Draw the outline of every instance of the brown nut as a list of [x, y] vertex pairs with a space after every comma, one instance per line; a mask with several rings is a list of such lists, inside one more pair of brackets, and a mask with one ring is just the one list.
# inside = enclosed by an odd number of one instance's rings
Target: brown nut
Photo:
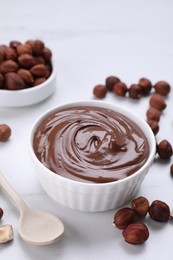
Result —
[[0, 219], [1, 219], [4, 213], [2, 208], [0, 208]]
[[145, 217], [147, 214], [149, 206], [149, 202], [145, 197], [141, 196], [137, 198], [136, 198], [131, 201], [131, 208], [141, 217]]
[[161, 95], [166, 96], [170, 93], [171, 88], [169, 84], [170, 83], [168, 83], [164, 81], [161, 81], [157, 82], [154, 86], [154, 88], [156, 92], [157, 93]]
[[5, 88], [11, 90], [17, 90], [25, 88], [25, 84], [23, 80], [18, 74], [13, 72], [10, 72], [6, 74], [5, 77]]
[[41, 84], [46, 81], [46, 78], [42, 77], [40, 78], [36, 78], [32, 85], [32, 86], [36, 86]]
[[113, 85], [112, 89], [115, 94], [119, 96], [125, 96], [128, 90], [128, 89], [125, 83], [124, 83], [120, 81], [118, 82], [117, 83]]
[[105, 97], [107, 93], [107, 89], [105, 85], [103, 85], [99, 84], [101, 85], [96, 85], [93, 90], [93, 95], [97, 98], [101, 99]]
[[154, 134], [154, 135], [158, 135], [156, 134], [158, 133], [160, 128], [158, 122], [154, 120], [148, 120], [147, 122]]
[[151, 120], [159, 122], [161, 114], [161, 113], [158, 109], [151, 107], [147, 110], [146, 114], [147, 118], [147, 120]]
[[16, 48], [18, 55], [27, 54], [32, 54], [32, 49], [30, 45], [28, 44], [19, 44]]
[[141, 244], [145, 242], [149, 237], [149, 231], [147, 227], [144, 223], [132, 223], [124, 229], [123, 233], [122, 233], [124, 238], [127, 243], [135, 245]]
[[112, 91], [114, 84], [118, 83], [120, 80], [120, 79], [114, 76], [110, 76], [106, 78], [105, 83], [106, 86], [109, 91]]
[[1, 124], [0, 127], [0, 142], [4, 142], [8, 140], [11, 135], [11, 128], [6, 124]]
[[5, 51], [6, 59], [8, 60], [12, 60], [16, 61], [17, 59], [17, 54], [14, 48], [8, 47], [7, 47]]
[[38, 64], [34, 66], [30, 69], [30, 71], [33, 76], [40, 77], [44, 77], [46, 74], [47, 69], [45, 65], [43, 64]]
[[135, 222], [136, 218], [136, 214], [134, 210], [131, 208], [126, 207], [124, 208], [123, 208], [119, 210], [115, 213], [114, 218], [113, 225], [114, 225], [119, 229], [123, 229], [125, 228], [130, 224], [134, 222]]
[[36, 60], [35, 59], [32, 55], [28, 54], [23, 54], [18, 57], [18, 62], [21, 67], [27, 69], [29, 69], [33, 66], [37, 64]]
[[5, 51], [6, 47], [4, 45], [0, 45], [0, 63], [4, 61], [5, 59]]
[[155, 200], [155, 202], [154, 200], [150, 206], [148, 211], [150, 216], [154, 221], [161, 222], [167, 222], [170, 218], [170, 209], [168, 205], [164, 202], [159, 200]]
[[43, 53], [44, 49], [45, 45], [44, 47], [44, 42], [40, 40], [36, 40], [33, 42], [33, 46], [32, 47], [34, 55], [41, 55]]
[[0, 89], [4, 88], [3, 87], [4, 80], [4, 76], [0, 73]]
[[52, 52], [49, 48], [45, 47], [42, 54], [43, 57], [46, 62], [50, 62], [52, 56]]
[[153, 107], [159, 110], [160, 111], [164, 110], [166, 107], [166, 105], [164, 97], [159, 94], [155, 94], [150, 98], [149, 102], [151, 107]]
[[139, 86], [141, 87], [143, 95], [146, 96], [149, 94], [152, 88], [152, 85], [150, 80], [146, 78], [141, 78], [138, 83]]
[[23, 44], [21, 42], [17, 41], [10, 41], [9, 46], [12, 48], [16, 49], [18, 45]]
[[173, 164], [171, 164], [170, 169], [170, 173], [173, 178]]
[[172, 145], [166, 140], [162, 140], [157, 146], [157, 152], [160, 157], [160, 158], [164, 159], [168, 159], [172, 156], [173, 152]]
[[34, 79], [32, 75], [29, 70], [23, 69], [19, 69], [17, 72], [18, 76], [19, 74], [20, 76], [23, 80], [24, 81], [26, 86], [30, 86], [34, 83]]
[[132, 84], [129, 89], [129, 97], [133, 99], [139, 99], [142, 95], [142, 89], [139, 85], [135, 84]]
[[2, 62], [0, 68], [0, 72], [3, 74], [5, 74], [9, 72], [13, 72], [17, 71], [18, 67], [18, 65], [15, 61], [11, 60], [5, 60], [7, 61]]

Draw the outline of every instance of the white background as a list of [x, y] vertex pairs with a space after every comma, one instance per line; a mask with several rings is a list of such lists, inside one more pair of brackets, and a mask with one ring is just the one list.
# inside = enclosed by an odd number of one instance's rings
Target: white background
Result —
[[[12, 128], [12, 135], [8, 143], [0, 143], [0, 167], [5, 173], [9, 181], [31, 206], [54, 213], [63, 220], [65, 227], [65, 232], [63, 236], [57, 243], [47, 246], [32, 246], [27, 244], [20, 239], [17, 230], [19, 215], [18, 210], [4, 193], [0, 190], [0, 205], [4, 210], [4, 216], [0, 224], [12, 224], [14, 231], [14, 239], [11, 243], [0, 245], [0, 257], [7, 260], [47, 259], [73, 260], [114, 259], [154, 259], [161, 260], [171, 258], [172, 252], [173, 222], [162, 224], [145, 219], [150, 231], [150, 237], [145, 244], [138, 246], [133, 246], [124, 242], [120, 230], [115, 229], [112, 225], [115, 210], [99, 213], [83, 213], [68, 209], [56, 203], [45, 194], [38, 181], [36, 172], [32, 164], [28, 148], [28, 139], [31, 126], [36, 118], [49, 108], [72, 101], [93, 99], [92, 91], [94, 86], [99, 83], [104, 83], [105, 78], [110, 75], [115, 75], [129, 85], [136, 82], [142, 77], [148, 77], [154, 83], [160, 80], [165, 80], [173, 85], [173, 1], [169, 0], [77, 0], [28, 1], [16, 0], [0, 0], [0, 44], [7, 44], [12, 40], [18, 40], [23, 42], [29, 39], [41, 39], [52, 49], [57, 69], [57, 76], [56, 91], [53, 96], [43, 102], [33, 106], [18, 108], [0, 108], [0, 123], [7, 123]], [[164, 200], [172, 209], [173, 205], [173, 180], [170, 175], [169, 168], [172, 160], [164, 162], [156, 159], [137, 195], [146, 196], [150, 202], [156, 199]], [[167, 106], [160, 120], [160, 130], [157, 136], [158, 141], [166, 138], [173, 144], [172, 136], [173, 128], [173, 96], [172, 92], [166, 100]], [[144, 119], [149, 100], [148, 96], [136, 102], [127, 98], [119, 98], [109, 92], [104, 100], [122, 105], [134, 111]]]

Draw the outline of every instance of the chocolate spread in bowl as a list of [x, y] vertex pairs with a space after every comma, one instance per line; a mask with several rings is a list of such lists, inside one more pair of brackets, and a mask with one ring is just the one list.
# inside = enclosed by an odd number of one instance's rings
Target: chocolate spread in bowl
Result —
[[73, 180], [85, 182], [102, 183], [117, 181], [130, 175], [137, 171], [146, 161], [149, 155], [149, 146], [146, 137], [142, 131], [133, 121], [121, 114], [108, 109], [90, 106], [81, 106], [77, 107], [73, 107], [54, 112], [43, 120], [38, 127], [34, 135], [33, 145], [36, 156], [44, 165], [52, 171], [60, 175]]

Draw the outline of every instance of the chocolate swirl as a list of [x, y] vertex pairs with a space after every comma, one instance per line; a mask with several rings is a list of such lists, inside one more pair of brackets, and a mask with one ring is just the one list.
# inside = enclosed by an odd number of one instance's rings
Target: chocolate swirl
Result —
[[126, 177], [132, 174], [140, 168], [146, 161], [148, 157], [149, 151], [148, 143], [145, 136], [139, 127], [129, 119], [123, 115], [108, 109], [88, 106], [86, 107], [81, 106], [67, 109], [53, 113], [40, 124], [35, 133], [33, 142], [35, 154], [44, 165], [54, 172], [67, 178], [79, 181], [99, 183], [103, 183], [115, 181]]

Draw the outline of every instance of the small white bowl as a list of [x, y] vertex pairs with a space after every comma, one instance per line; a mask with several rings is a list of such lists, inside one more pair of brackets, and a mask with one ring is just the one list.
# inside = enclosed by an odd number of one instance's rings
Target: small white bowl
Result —
[[[138, 190], [152, 163], [155, 155], [156, 148], [156, 144], [154, 135], [147, 123], [143, 120], [131, 112], [119, 106], [110, 103], [106, 103], [101, 101], [84, 101], [82, 102], [77, 102], [71, 103], [54, 108], [41, 115], [34, 124], [31, 131], [30, 136], [30, 141], [29, 146], [32, 159], [36, 168], [38, 174], [39, 180], [43, 188], [51, 198], [63, 205], [76, 210], [92, 212], [100, 211], [104, 211], [112, 209], [124, 204], [132, 198]], [[122, 114], [129, 118], [137, 124], [144, 133], [148, 141], [149, 145], [149, 155], [148, 159], [144, 165], [137, 171], [133, 174], [125, 178], [114, 182], [104, 183], [89, 183], [74, 181], [56, 174], [47, 168], [39, 161], [34, 152], [33, 145], [33, 140], [34, 134], [37, 128], [44, 118], [45, 118], [55, 111], [75, 106], [89, 106], [100, 107], [113, 110]]]
[[44, 100], [50, 96], [54, 92], [56, 85], [56, 74], [54, 64], [52, 66], [52, 72], [50, 76], [46, 81], [39, 85], [34, 87], [26, 88], [28, 89], [12, 90], [8, 90], [0, 89], [0, 106], [3, 107], [19, 107], [32, 105], [40, 102]]

